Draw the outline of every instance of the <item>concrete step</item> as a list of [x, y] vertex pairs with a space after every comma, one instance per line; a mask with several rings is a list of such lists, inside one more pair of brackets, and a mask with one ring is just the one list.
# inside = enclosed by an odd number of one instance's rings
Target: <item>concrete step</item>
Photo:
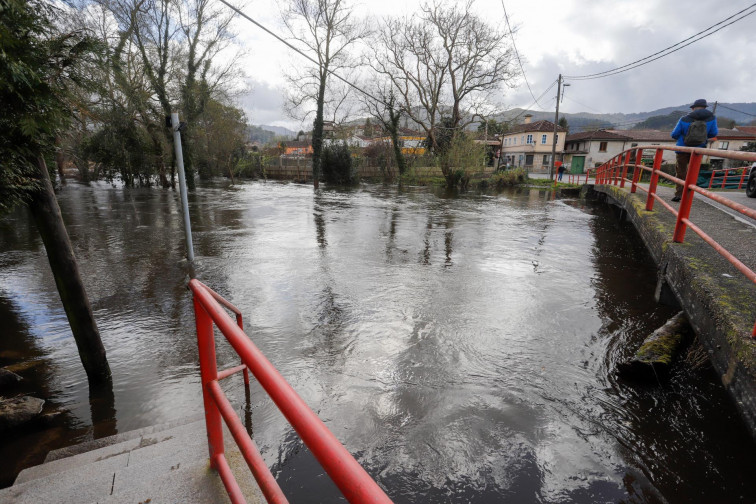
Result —
[[[139, 453], [144, 449], [164, 441], [172, 441], [165, 449], [170, 449], [176, 446], [177, 439], [181, 439], [183, 443], [195, 445], [204, 443], [207, 447], [204, 420], [200, 420], [151, 433], [148, 429], [139, 431], [138, 435], [123, 435], [126, 440], [113, 444], [49, 462], [23, 470], [18, 476], [14, 485], [23, 483], [99, 462], [110, 461], [101, 467], [127, 467], [135, 459], [144, 458]], [[125, 459], [121, 455], [128, 455]]]
[[[20, 474], [13, 486], [0, 491], [0, 502], [11, 504], [23, 503], [74, 502], [152, 502], [229, 502], [218, 474], [209, 468], [207, 441], [204, 419], [197, 421], [179, 422], [112, 436], [111, 444], [90, 451], [52, 460], [47, 463], [27, 469]], [[224, 429], [228, 461], [249, 503], [264, 502], [261, 493], [228, 431]], [[79, 452], [78, 448], [67, 453]]]
[[98, 449], [134, 439], [149, 434], [153, 434], [165, 430], [189, 423], [193, 423], [204, 418], [204, 414], [199, 414], [181, 418], [168, 422], [130, 431], [99, 439], [87, 441], [79, 444], [50, 451], [47, 455], [44, 462], [45, 463]]
[[[216, 471], [210, 468], [206, 455], [202, 463], [178, 463], [169, 466], [170, 462], [166, 459], [156, 461], [134, 468], [128, 468], [116, 471], [112, 495], [90, 503], [107, 504], [123, 503], [136, 504], [148, 502], [152, 504], [165, 503], [226, 503], [230, 502], [222, 482]], [[226, 456], [230, 466], [248, 504], [261, 504], [266, 501], [238, 449], [226, 447]]]

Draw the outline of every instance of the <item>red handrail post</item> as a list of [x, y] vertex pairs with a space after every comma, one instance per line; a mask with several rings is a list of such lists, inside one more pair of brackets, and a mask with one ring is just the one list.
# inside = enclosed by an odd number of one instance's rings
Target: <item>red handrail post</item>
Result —
[[[249, 387], [250, 383], [249, 378], [249, 372], [245, 365], [245, 367], [243, 371], [244, 381], [245, 387]], [[238, 327], [243, 330], [243, 319], [241, 313], [237, 313], [236, 315], [236, 319]], [[243, 361], [242, 364], [244, 364]]]
[[221, 414], [207, 387], [210, 382], [216, 381], [218, 377], [212, 319], [195, 296], [193, 300], [194, 306], [199, 354], [199, 358], [202, 390], [211, 467], [217, 469], [217, 455], [224, 455], [224, 450]]
[[620, 187], [623, 188], [625, 187], [625, 182], [627, 175], [628, 165], [630, 157], [630, 151], [627, 151], [624, 158], [624, 162], [622, 172], [620, 184]]
[[692, 203], [694, 196], [694, 191], [690, 188], [696, 185], [700, 169], [700, 165], [702, 160], [702, 155], [696, 152], [691, 154], [681, 201], [673, 237], [673, 241], [679, 243], [683, 243], [687, 227], [684, 221], [689, 218]]
[[655, 198], [659, 175], [659, 171], [663, 160], [663, 149], [656, 149], [654, 157], [654, 160], [646, 206], [646, 211], [652, 211], [654, 206]]
[[637, 183], [639, 182], [643, 172], [642, 167], [642, 157], [643, 149], [637, 149], [635, 157], [635, 161], [633, 169], [633, 178], [631, 186], [631, 193], [635, 193], [637, 190]]

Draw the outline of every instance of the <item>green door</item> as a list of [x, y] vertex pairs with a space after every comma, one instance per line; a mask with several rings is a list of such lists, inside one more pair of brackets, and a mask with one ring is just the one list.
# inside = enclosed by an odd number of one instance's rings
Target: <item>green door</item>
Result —
[[573, 156], [571, 162], [571, 168], [570, 173], [575, 174], [579, 174], [584, 173], [585, 156]]

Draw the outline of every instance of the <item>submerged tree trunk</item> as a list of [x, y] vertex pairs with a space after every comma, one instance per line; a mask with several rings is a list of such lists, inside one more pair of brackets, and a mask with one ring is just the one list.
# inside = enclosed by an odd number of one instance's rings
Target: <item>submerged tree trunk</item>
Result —
[[319, 180], [321, 173], [324, 121], [323, 117], [324, 113], [324, 101], [327, 73], [327, 64], [321, 71], [320, 75], [319, 92], [318, 90], [316, 115], [313, 126], [312, 142], [313, 154], [313, 182], [316, 189], [319, 187]]
[[[392, 107], [389, 111], [390, 128], [389, 127], [394, 154], [398, 170], [400, 176], [404, 175], [406, 168], [406, 163], [399, 143], [398, 134], [399, 124], [401, 113], [395, 112]], [[392, 101], [393, 103], [393, 96]]]
[[76, 260], [53, 189], [45, 161], [40, 154], [36, 161], [43, 188], [35, 194], [29, 206], [46, 249], [48, 258], [55, 280], [81, 359], [91, 385], [110, 381], [111, 374], [105, 352], [86, 292], [80, 276]]

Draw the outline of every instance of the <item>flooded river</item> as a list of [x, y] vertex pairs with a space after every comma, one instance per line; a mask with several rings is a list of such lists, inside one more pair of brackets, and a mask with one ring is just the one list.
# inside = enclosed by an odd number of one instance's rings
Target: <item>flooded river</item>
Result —
[[[197, 277], [238, 306], [244, 314], [246, 332], [395, 502], [516, 503], [679, 502], [756, 502], [756, 482], [752, 473], [756, 446], [712, 370], [678, 365], [666, 386], [636, 387], [615, 377], [616, 368], [646, 336], [675, 312], [653, 302], [656, 270], [638, 237], [605, 206], [554, 198], [547, 190], [523, 189], [492, 195], [435, 193], [429, 189], [367, 186], [352, 190], [313, 190], [311, 186], [255, 182], [233, 186], [217, 183], [190, 194]], [[113, 371], [114, 389], [91, 394], [34, 223], [23, 209], [0, 221], [0, 366], [9, 366], [26, 379], [13, 393], [29, 392], [48, 400], [45, 412], [62, 412], [45, 424], [4, 437], [0, 449], [0, 484], [9, 485], [21, 468], [41, 462], [49, 449], [200, 413], [202, 409], [194, 324], [177, 195], [156, 189], [127, 190], [103, 184], [87, 187], [73, 183], [58, 196]], [[255, 438], [291, 502], [331, 502], [341, 498], [268, 398], [253, 384], [248, 406], [240, 376], [223, 384], [243, 418], [251, 419]], [[239, 362], [225, 343], [218, 348], [221, 367]]]

